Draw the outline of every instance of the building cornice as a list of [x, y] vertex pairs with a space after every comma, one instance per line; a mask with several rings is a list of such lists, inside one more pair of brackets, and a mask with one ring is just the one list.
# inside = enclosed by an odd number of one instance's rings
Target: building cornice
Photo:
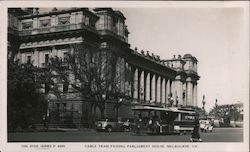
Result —
[[88, 14], [97, 19], [100, 17], [97, 16], [87, 8], [70, 8], [72, 9], [59, 10], [47, 12], [36, 14], [30, 14], [17, 17], [20, 19], [29, 19], [47, 16], [57, 15], [65, 13], [70, 13], [74, 12], [83, 11], [83, 12]]
[[135, 66], [150, 72], [152, 72], [158, 75], [162, 76], [167, 77], [174, 80], [177, 73], [176, 71], [171, 68], [166, 66], [161, 63], [155, 61], [151, 59], [145, 57], [137, 52], [133, 51], [131, 51], [130, 55], [128, 57], [128, 62]]

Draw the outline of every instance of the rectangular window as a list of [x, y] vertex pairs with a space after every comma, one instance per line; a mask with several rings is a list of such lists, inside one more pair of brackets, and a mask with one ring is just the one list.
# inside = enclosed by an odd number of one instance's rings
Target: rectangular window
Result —
[[27, 63], [30, 64], [31, 64], [31, 56], [27, 56]]
[[112, 26], [116, 26], [116, 19], [114, 17], [112, 21]]
[[63, 93], [69, 92], [68, 91], [68, 83], [64, 83], [63, 86]]
[[69, 53], [65, 52], [63, 54], [63, 60], [64, 62], [67, 61], [68, 54]]
[[45, 93], [48, 93], [50, 89], [50, 88], [49, 84], [45, 83]]
[[94, 63], [95, 61], [94, 57], [91, 57], [91, 63]]
[[66, 103], [63, 103], [63, 111], [66, 111]]
[[49, 54], [45, 54], [45, 64], [48, 64], [49, 60]]

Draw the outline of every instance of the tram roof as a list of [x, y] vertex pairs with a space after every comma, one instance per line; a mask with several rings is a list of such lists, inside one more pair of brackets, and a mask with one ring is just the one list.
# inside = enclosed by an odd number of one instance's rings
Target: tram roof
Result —
[[152, 110], [153, 111], [163, 111], [172, 112], [181, 113], [185, 113], [194, 114], [195, 112], [196, 111], [185, 110], [181, 109], [181, 110], [177, 108], [172, 107], [168, 108], [158, 107], [154, 106], [142, 105], [138, 105], [133, 108], [131, 109], [133, 110], [148, 111]]
[[144, 105], [140, 106], [141, 105], [137, 106], [135, 106], [135, 107], [131, 109], [133, 110], [146, 110], [144, 111], [149, 110], [163, 111], [171, 111], [171, 109], [167, 108], [160, 107], [150, 106], [142, 106]]

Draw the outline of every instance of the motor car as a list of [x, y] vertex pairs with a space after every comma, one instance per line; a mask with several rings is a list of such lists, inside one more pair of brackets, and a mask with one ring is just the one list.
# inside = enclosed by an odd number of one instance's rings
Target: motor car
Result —
[[105, 118], [103, 119], [98, 120], [95, 124], [97, 132], [98, 131], [105, 131], [109, 132], [116, 131], [120, 131], [122, 127], [123, 123], [123, 122], [116, 120], [118, 119]]
[[122, 129], [121, 127], [122, 131], [131, 131], [131, 130], [135, 125], [135, 123], [133, 119], [132, 119], [126, 118], [128, 119], [124, 119], [120, 120], [122, 121]]
[[209, 132], [207, 131], [212, 132], [213, 130], [213, 126], [210, 120], [204, 119], [199, 121], [200, 125], [200, 128], [201, 132]]

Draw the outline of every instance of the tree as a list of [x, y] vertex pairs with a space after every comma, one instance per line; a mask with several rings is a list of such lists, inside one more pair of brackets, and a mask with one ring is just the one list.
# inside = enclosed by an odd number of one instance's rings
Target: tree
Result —
[[237, 105], [233, 104], [227, 104], [223, 105], [218, 105], [213, 108], [213, 109], [208, 113], [213, 116], [217, 119], [223, 119], [225, 124], [229, 124], [231, 119], [232, 120], [237, 121], [240, 117], [241, 109], [239, 109]]
[[19, 128], [22, 129], [26, 129], [35, 123], [41, 123], [43, 115], [46, 114], [47, 106], [47, 102], [41, 94], [37, 91], [38, 85], [36, 81], [36, 76], [37, 68], [28, 63], [24, 64], [19, 63], [19, 61], [15, 61], [11, 59], [8, 59], [8, 79], [7, 86], [8, 84], [7, 99], [7, 107], [8, 127], [9, 131], [14, 131]]
[[89, 100], [91, 104], [90, 109], [91, 113], [94, 113], [92, 118], [95, 119], [96, 113], [96, 108], [100, 108], [99, 109], [101, 113], [101, 117], [104, 117], [105, 106], [107, 99], [112, 98], [116, 100], [120, 97], [125, 96], [121, 88], [121, 83], [122, 75], [119, 70], [119, 56], [114, 51], [105, 49], [99, 49], [98, 47], [85, 44], [81, 43], [82, 44], [72, 44], [73, 51], [69, 54], [67, 62], [69, 69], [72, 73], [74, 77], [74, 83], [71, 84], [73, 88], [80, 92], [84, 100]]
[[[56, 56], [50, 58], [43, 68], [39, 68], [38, 72], [37, 73], [37, 83], [41, 85], [42, 86], [39, 87], [44, 88], [46, 97], [47, 95], [47, 100], [50, 101], [55, 100], [53, 101], [58, 101], [59, 105], [61, 102], [63, 97], [64, 87], [69, 85], [69, 73], [68, 68], [63, 59]], [[53, 121], [57, 121], [53, 123], [61, 124], [60, 123], [60, 116], [59, 118], [60, 112], [59, 108], [57, 105], [56, 109], [50, 109], [51, 110], [52, 110], [50, 114], [52, 123]], [[48, 109], [49, 110], [49, 106]]]

